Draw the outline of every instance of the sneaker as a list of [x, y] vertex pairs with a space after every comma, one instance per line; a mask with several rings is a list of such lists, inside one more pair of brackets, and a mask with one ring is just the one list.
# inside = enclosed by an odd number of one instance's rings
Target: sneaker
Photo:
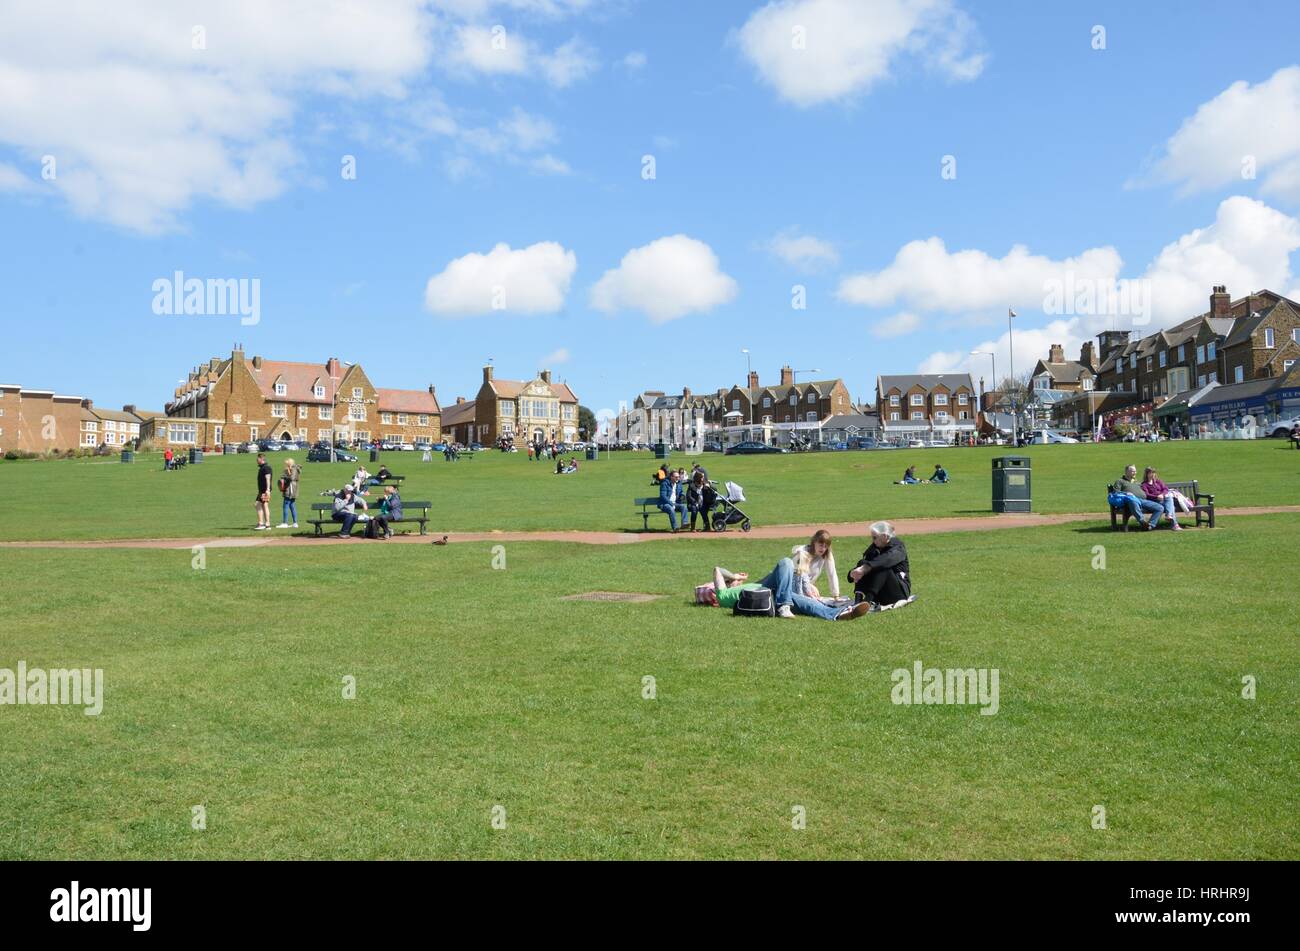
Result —
[[280, 528], [282, 528], [281, 529], [289, 527], [288, 523], [281, 522], [278, 526], [275, 527]]
[[840, 614], [836, 616], [835, 620], [852, 620], [872, 612], [873, 605], [869, 602], [864, 601], [843, 610]]
[[778, 607], [777, 612], [777, 616], [783, 618], [793, 618], [794, 615], [790, 605], [786, 604]]
[[297, 529], [299, 526], [297, 522], [293, 523], [292, 524], [291, 528]]
[[269, 528], [269, 526], [261, 525], [256, 525], [254, 530], [262, 531], [260, 530], [265, 530]]

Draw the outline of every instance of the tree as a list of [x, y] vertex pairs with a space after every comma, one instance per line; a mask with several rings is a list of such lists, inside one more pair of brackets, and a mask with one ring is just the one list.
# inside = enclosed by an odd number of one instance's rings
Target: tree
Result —
[[597, 433], [595, 416], [591, 410], [583, 405], [579, 405], [578, 410], [578, 422], [580, 434], [584, 438], [588, 440], [594, 439]]

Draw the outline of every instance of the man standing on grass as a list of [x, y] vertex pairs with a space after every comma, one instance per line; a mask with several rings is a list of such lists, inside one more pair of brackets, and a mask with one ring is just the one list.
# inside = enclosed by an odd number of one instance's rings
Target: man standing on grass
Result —
[[872, 544], [867, 548], [858, 564], [848, 575], [848, 580], [855, 583], [855, 601], [868, 604], [871, 613], [915, 600], [911, 587], [910, 565], [905, 545], [897, 538], [893, 524], [882, 521], [871, 525]]
[[257, 493], [255, 501], [258, 523], [254, 530], [266, 530], [271, 529], [269, 509], [270, 495], [273, 477], [272, 467], [267, 463], [264, 454], [259, 453], [256, 458], [258, 463], [257, 486]]

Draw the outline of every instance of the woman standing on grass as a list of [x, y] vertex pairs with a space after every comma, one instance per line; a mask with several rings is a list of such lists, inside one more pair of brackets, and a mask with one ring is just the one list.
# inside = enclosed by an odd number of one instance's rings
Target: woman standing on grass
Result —
[[284, 471], [279, 481], [279, 487], [282, 494], [282, 521], [278, 528], [298, 528], [296, 505], [298, 495], [301, 470], [292, 457], [285, 460]]
[[795, 576], [803, 581], [803, 593], [812, 598], [821, 598], [816, 583], [824, 570], [828, 573], [830, 596], [837, 599], [840, 595], [838, 575], [832, 550], [832, 538], [828, 530], [817, 530], [807, 545], [801, 545], [793, 547], [791, 557], [794, 565]]

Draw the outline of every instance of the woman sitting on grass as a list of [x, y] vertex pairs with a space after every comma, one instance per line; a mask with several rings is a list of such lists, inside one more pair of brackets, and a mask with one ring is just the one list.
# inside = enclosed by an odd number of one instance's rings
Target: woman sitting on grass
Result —
[[812, 598], [820, 598], [821, 596], [816, 584], [823, 571], [827, 573], [831, 598], [840, 598], [840, 587], [832, 547], [832, 538], [828, 530], [817, 530], [807, 545], [801, 545], [793, 547], [791, 556], [793, 563], [796, 577], [801, 580], [804, 594]]
[[916, 475], [916, 466], [909, 466], [906, 471], [902, 479], [894, 484], [901, 485], [921, 484], [923, 482]]

